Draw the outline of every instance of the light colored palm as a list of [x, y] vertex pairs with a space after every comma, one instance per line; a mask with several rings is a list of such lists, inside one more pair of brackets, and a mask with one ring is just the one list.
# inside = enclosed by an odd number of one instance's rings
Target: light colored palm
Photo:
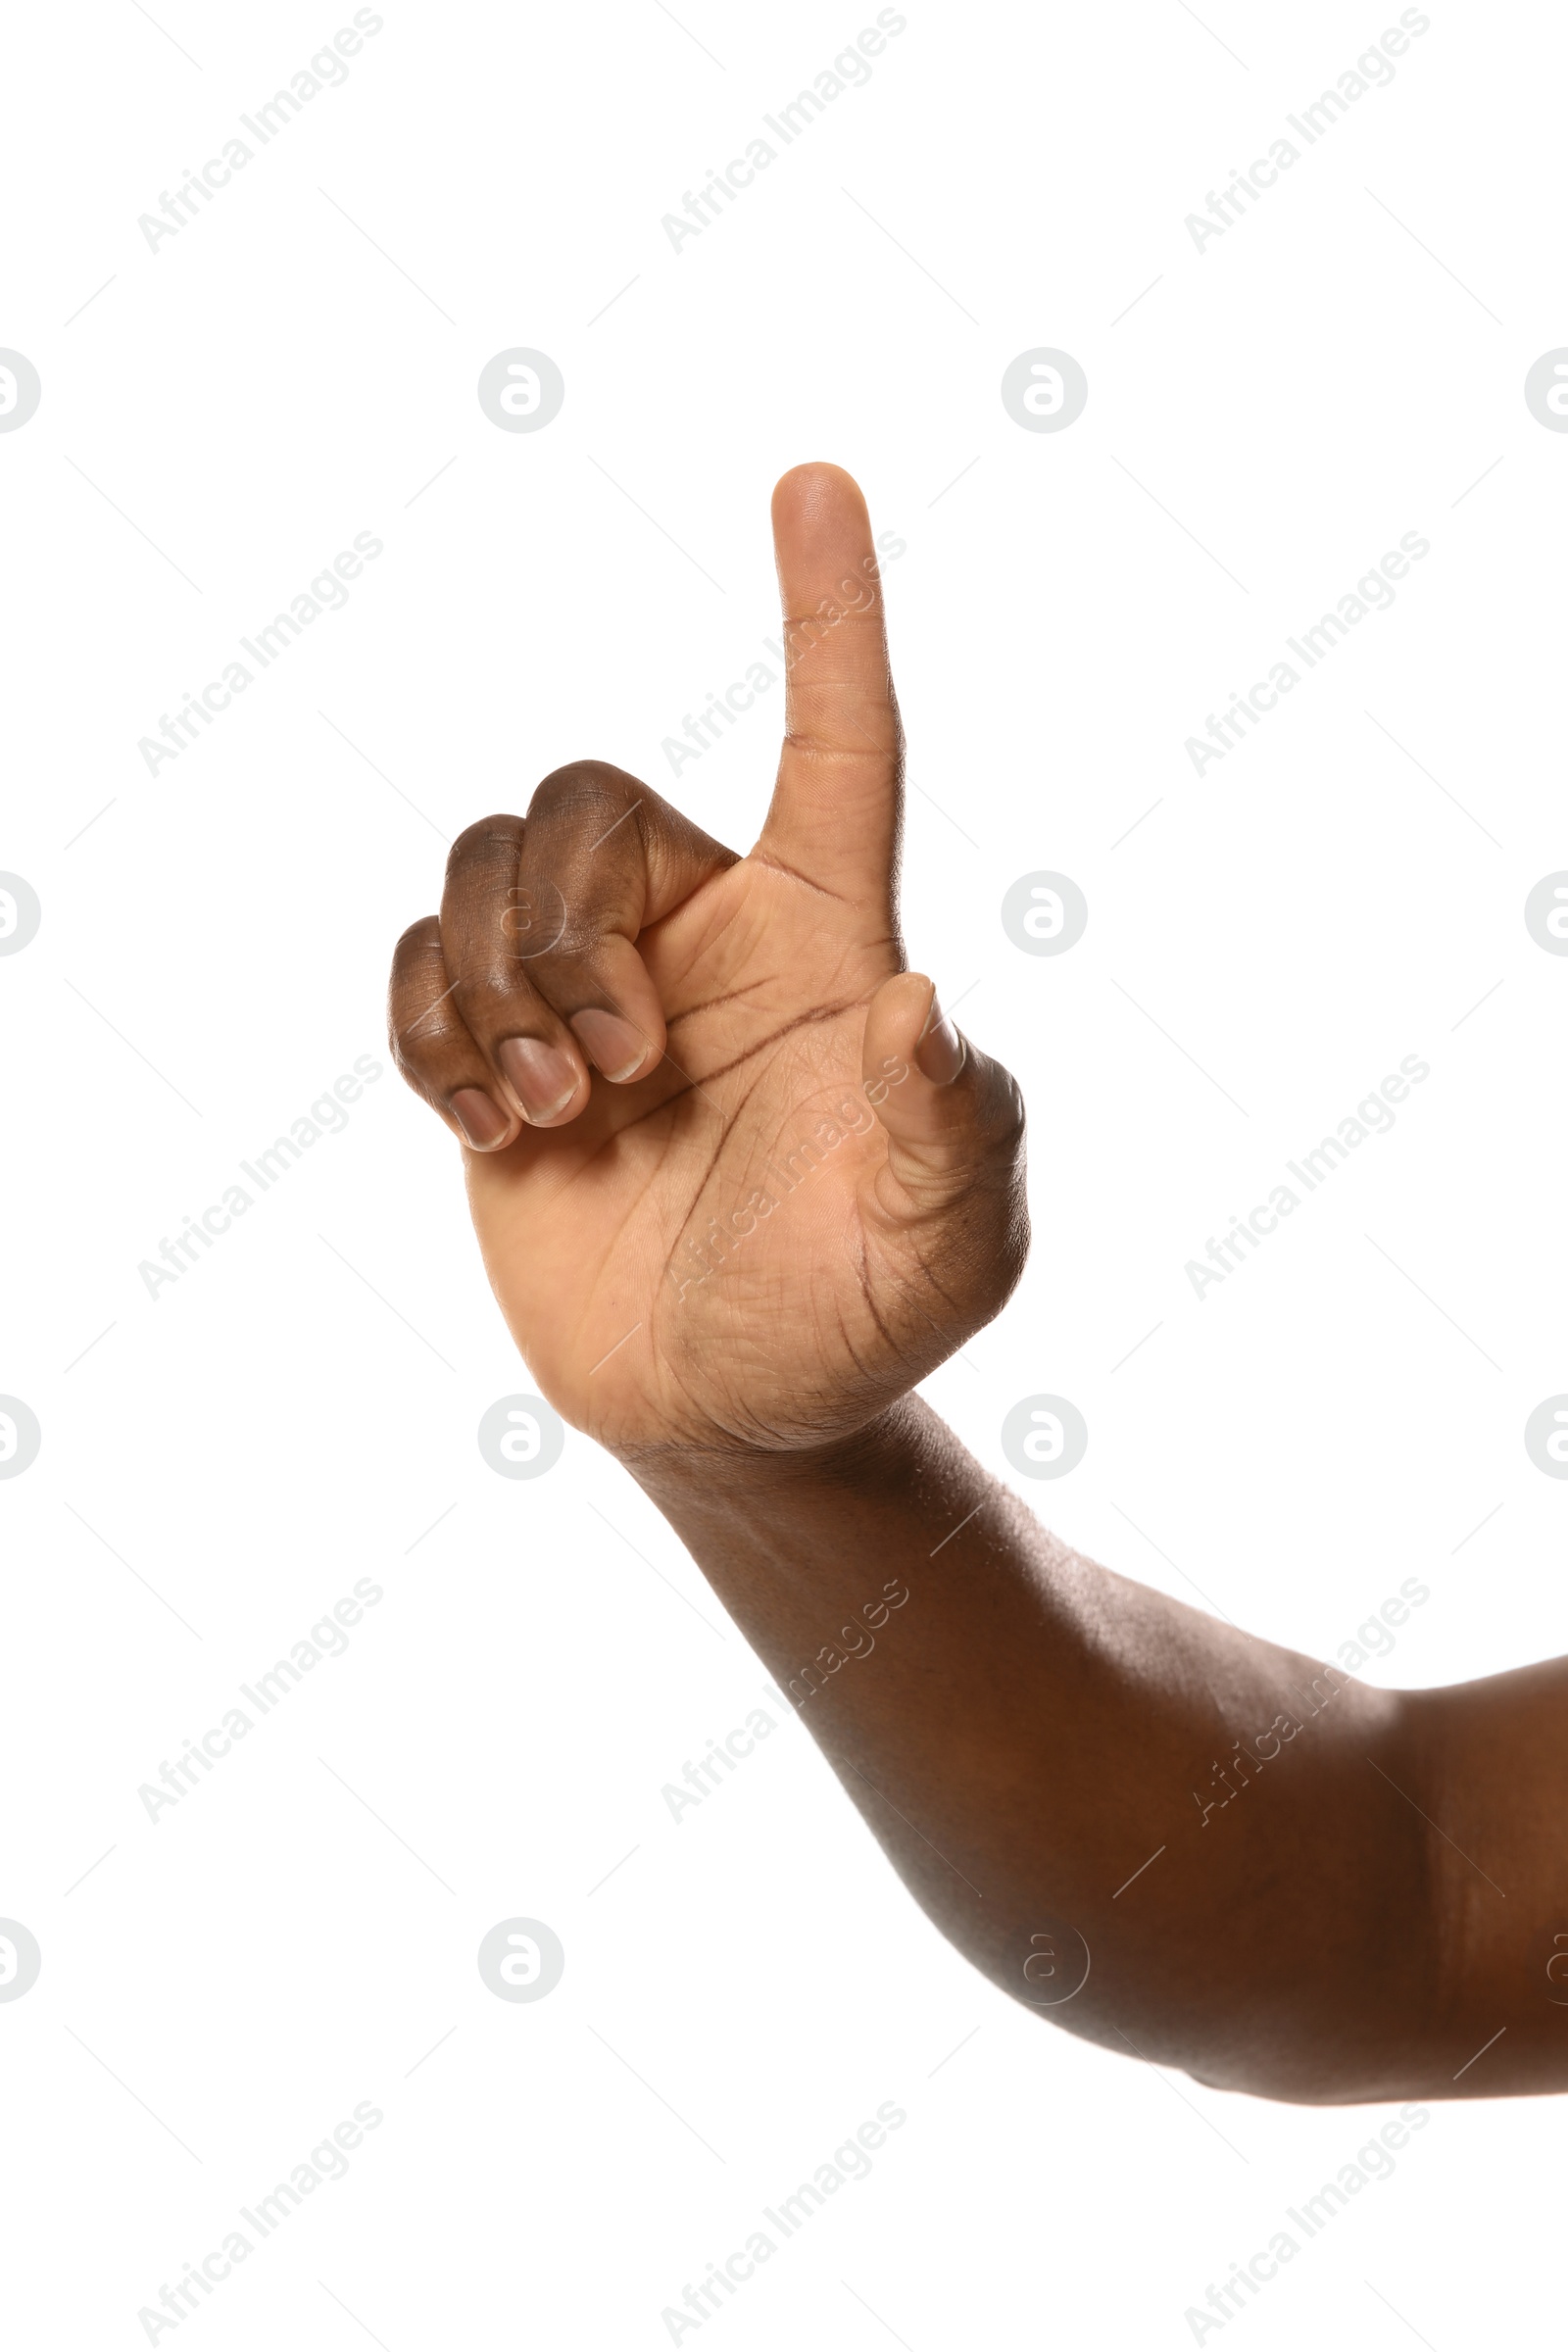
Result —
[[[861, 1044], [868, 999], [902, 961], [885, 923], [829, 902], [808, 884], [753, 856], [711, 879], [638, 943], [667, 1012], [669, 1052], [653, 1078], [627, 1089], [597, 1084], [589, 1110], [564, 1130], [527, 1130], [503, 1153], [469, 1155], [470, 1205], [492, 1282], [517, 1343], [545, 1393], [567, 1418], [616, 1447], [697, 1439], [794, 1444], [851, 1427], [948, 1352], [953, 1313], [921, 1267], [912, 1232], [901, 1249], [868, 1190], [886, 1164], [886, 1143], [861, 1087]], [[728, 1245], [711, 1247], [715, 1220]]]

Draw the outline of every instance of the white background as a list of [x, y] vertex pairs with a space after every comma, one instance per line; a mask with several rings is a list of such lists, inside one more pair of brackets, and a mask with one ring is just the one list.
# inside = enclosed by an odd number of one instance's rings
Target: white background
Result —
[[[788, 464], [836, 458], [908, 546], [887, 580], [911, 768], [905, 901], [910, 956], [1026, 1088], [1036, 1249], [1021, 1294], [927, 1393], [989, 1466], [1019, 1396], [1064, 1393], [1089, 1420], [1083, 1466], [1030, 1497], [1096, 1557], [1322, 1657], [1411, 1574], [1432, 1587], [1380, 1672], [1401, 1686], [1457, 1680], [1561, 1650], [1564, 1490], [1525, 1456], [1525, 1414], [1568, 1383], [1562, 1341], [1563, 962], [1526, 935], [1526, 891], [1565, 862], [1559, 716], [1567, 443], [1526, 411], [1525, 370], [1567, 337], [1560, 249], [1562, 21], [1543, 8], [1433, 6], [1429, 32], [1239, 223], [1199, 253], [1183, 221], [1398, 18], [1368, 0], [1035, 11], [914, 4], [873, 71], [678, 255], [660, 221], [875, 18], [842, 0], [556, 10], [393, 0], [354, 65], [156, 253], [136, 225], [352, 13], [106, 0], [12, 24], [0, 172], [12, 233], [0, 335], [42, 374], [37, 416], [0, 443], [9, 695], [0, 862], [40, 894], [39, 935], [0, 968], [9, 1062], [9, 1249], [0, 1379], [42, 1422], [38, 1460], [1, 1490], [8, 1814], [0, 1906], [40, 1939], [42, 1977], [1, 2015], [9, 2334], [32, 2347], [143, 2343], [136, 2315], [366, 2099], [383, 2125], [172, 2337], [212, 2346], [662, 2345], [662, 2314], [886, 2100], [908, 2114], [875, 2160], [699, 2331], [716, 2346], [1186, 2345], [1185, 2314], [1387, 2119], [1220, 2096], [1055, 2034], [989, 1988], [924, 1923], [793, 1721], [677, 1827], [660, 1788], [762, 1700], [762, 1671], [630, 1480], [578, 1436], [536, 1484], [496, 1478], [474, 1444], [481, 1411], [528, 1387], [481, 1278], [452, 1143], [385, 1067], [349, 1118], [156, 1300], [136, 1269], [363, 1054], [382, 1062], [382, 976], [398, 930], [436, 903], [445, 841], [573, 756], [614, 760], [745, 847], [770, 788], [780, 695], [674, 781], [661, 747], [774, 628], [766, 493]], [[1551, 2221], [1555, 2105], [1454, 2103], [1224, 2333], [1273, 2347], [1523, 2341]], [[1432, 1076], [1242, 1271], [1198, 1300], [1183, 1267], [1408, 1054]], [[1410, 530], [1432, 553], [1237, 751], [1197, 777], [1182, 745]], [[351, 593], [156, 777], [136, 746], [362, 531], [384, 543]], [[136, 1792], [364, 1576], [385, 1596], [309, 1680], [155, 1825]], [[517, 1913], [560, 1933], [566, 1975], [543, 2003], [500, 2003], [474, 1968], [480, 1935]], [[1019, 955], [998, 919], [1005, 887], [1042, 866], [1079, 881], [1090, 928], [1065, 957]], [[474, 398], [482, 364], [514, 344], [555, 357], [567, 400], [544, 432], [501, 433]], [[1006, 363], [1038, 344], [1077, 356], [1091, 398], [1065, 433], [1020, 431], [997, 391]]]

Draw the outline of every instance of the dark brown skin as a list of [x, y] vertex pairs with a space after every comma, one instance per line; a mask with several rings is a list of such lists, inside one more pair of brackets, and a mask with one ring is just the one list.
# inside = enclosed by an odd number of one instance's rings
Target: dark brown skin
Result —
[[896, 910], [902, 754], [868, 518], [857, 485], [831, 466], [786, 474], [773, 499], [789, 664], [785, 750], [763, 835], [744, 858], [708, 838], [633, 777], [590, 760], [546, 778], [527, 810], [474, 824], [453, 846], [441, 908], [399, 941], [390, 991], [392, 1047], [404, 1075], [464, 1145], [470, 1205], [494, 1291], [542, 1394], [622, 1461], [663, 1512], [803, 1717], [912, 1892], [945, 1934], [1004, 1989], [1084, 2036], [1227, 2088], [1314, 2103], [1568, 2088], [1568, 1660], [1436, 1691], [1383, 1693], [1103, 1570], [1059, 1546], [910, 1391], [1005, 1303], [1028, 1248], [1017, 1086], [940, 1015], [930, 981], [905, 970]]

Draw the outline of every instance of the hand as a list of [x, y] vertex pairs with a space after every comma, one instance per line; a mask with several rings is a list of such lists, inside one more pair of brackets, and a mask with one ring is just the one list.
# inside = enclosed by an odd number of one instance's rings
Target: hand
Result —
[[903, 760], [868, 517], [858, 485], [835, 466], [807, 465], [784, 476], [772, 501], [788, 663], [785, 747], [761, 838], [740, 858], [629, 775], [592, 760], [560, 769], [536, 788], [526, 818], [499, 814], [468, 827], [452, 847], [440, 914], [414, 925], [397, 945], [389, 1002], [392, 1050], [405, 1077], [464, 1143], [471, 1211], [493, 1289], [539, 1388], [565, 1418], [629, 1458], [669, 1446], [793, 1449], [840, 1440], [868, 1424], [997, 1312], [1020, 1272], [1028, 1238], [1021, 1178], [1022, 1109], [1015, 1083], [940, 1015], [931, 981], [905, 970], [895, 904]]

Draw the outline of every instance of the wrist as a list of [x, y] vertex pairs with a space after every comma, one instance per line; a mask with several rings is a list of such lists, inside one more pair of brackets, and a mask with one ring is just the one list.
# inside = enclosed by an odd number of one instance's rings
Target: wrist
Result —
[[771, 1503], [784, 1505], [792, 1494], [818, 1495], [838, 1488], [863, 1494], [902, 1472], [905, 1480], [921, 1442], [922, 1424], [934, 1418], [920, 1398], [909, 1393], [852, 1431], [814, 1444], [776, 1446], [739, 1443], [716, 1434], [712, 1442], [673, 1441], [614, 1449], [616, 1458], [659, 1507], [667, 1512], [700, 1506], [750, 1511]]

